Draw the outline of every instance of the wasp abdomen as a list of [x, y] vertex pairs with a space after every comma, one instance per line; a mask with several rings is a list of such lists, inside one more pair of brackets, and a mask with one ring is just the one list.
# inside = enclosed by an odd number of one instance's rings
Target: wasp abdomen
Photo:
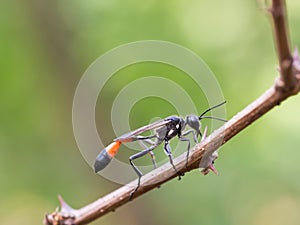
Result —
[[100, 152], [96, 159], [95, 164], [94, 162], [94, 167], [95, 173], [96, 173], [104, 169], [110, 162], [117, 152], [121, 144], [120, 140], [112, 143]]

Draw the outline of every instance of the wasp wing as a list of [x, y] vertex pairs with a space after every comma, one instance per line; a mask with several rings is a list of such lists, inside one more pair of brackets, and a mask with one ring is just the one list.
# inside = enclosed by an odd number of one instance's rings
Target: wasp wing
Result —
[[114, 140], [114, 141], [129, 142], [135, 141], [137, 139], [136, 136], [144, 132], [152, 130], [163, 126], [171, 122], [169, 121], [171, 120], [160, 120], [153, 123], [146, 125], [135, 130], [125, 134], [115, 139]]

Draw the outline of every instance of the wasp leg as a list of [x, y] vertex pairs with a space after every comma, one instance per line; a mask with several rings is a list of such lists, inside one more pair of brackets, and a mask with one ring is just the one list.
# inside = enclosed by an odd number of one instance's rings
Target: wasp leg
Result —
[[[150, 140], [140, 140], [141, 145], [143, 145], [146, 149], [147, 147], [144, 142], [145, 142], [151, 145], [158, 145], [162, 142], [158, 140], [155, 142], [149, 139]], [[157, 167], [156, 161], [155, 160], [155, 156], [153, 151], [149, 151], [150, 157], [151, 155], [153, 166], [154, 164], [154, 169], [158, 168]], [[159, 188], [162, 186], [160, 185], [158, 186], [156, 187]]]
[[151, 157], [154, 168], [155, 170], [157, 167], [157, 165], [155, 160], [155, 156], [153, 151], [150, 151], [149, 153]]
[[188, 143], [187, 149], [186, 160], [186, 165], [185, 165], [187, 169], [189, 155], [190, 149], [190, 140], [191, 139], [187, 138], [180, 137], [179, 140], [182, 141], [187, 141]]
[[134, 171], [137, 173], [138, 177], [138, 183], [136, 188], [132, 191], [130, 195], [130, 199], [128, 200], [132, 200], [134, 194], [138, 189], [140, 186], [140, 182], [141, 178], [143, 175], [142, 173], [133, 162], [133, 160], [141, 157], [147, 154], [157, 147], [157, 145], [154, 145], [150, 147], [149, 148], [142, 151], [131, 156], [130, 155], [129, 161]]
[[182, 136], [186, 136], [191, 133], [193, 133], [193, 136], [195, 143], [198, 143], [198, 137], [194, 130], [188, 130], [181, 135]]
[[[151, 140], [140, 140], [139, 142], [142, 147], [144, 147], [144, 149], [147, 149], [148, 148], [144, 142], [145, 142], [151, 145], [155, 145], [155, 142]], [[154, 151], [149, 151], [149, 153], [151, 157], [154, 168], [155, 170], [157, 167], [157, 165], [155, 160], [155, 156], [153, 152]]]
[[168, 141], [165, 141], [164, 149], [166, 154], [169, 158], [170, 163], [174, 169], [178, 176], [179, 181], [182, 178], [180, 177], [184, 175], [184, 174], [178, 171], [175, 166], [173, 162], [173, 157], [172, 155], [170, 146]]
[[[184, 132], [179, 139], [181, 141], [188, 141], [187, 153], [186, 160], [186, 168], [188, 164], [188, 160], [190, 151], [190, 139], [188, 138], [182, 138], [183, 136], [187, 136], [188, 134], [193, 133], [193, 136], [195, 143], [198, 143], [198, 139], [197, 135], [194, 130], [189, 130], [185, 132]], [[199, 134], [201, 134], [200, 131]]]

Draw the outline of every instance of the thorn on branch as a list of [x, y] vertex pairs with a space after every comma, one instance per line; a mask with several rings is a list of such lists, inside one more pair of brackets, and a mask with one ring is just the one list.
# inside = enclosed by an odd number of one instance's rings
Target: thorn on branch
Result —
[[[210, 152], [211, 151], [206, 151], [201, 159], [199, 164], [199, 168], [203, 168], [201, 171], [201, 172], [203, 175], [207, 175], [210, 171], [213, 171], [217, 176], [218, 174], [218, 172], [214, 165], [214, 161], [218, 158], [218, 154], [217, 149], [216, 151]], [[206, 139], [207, 135], [207, 126], [206, 126], [202, 137], [201, 140], [202, 141], [204, 141]]]
[[72, 225], [76, 224], [74, 223], [76, 216], [76, 212], [78, 211], [74, 209], [69, 206], [63, 199], [59, 194], [58, 198], [60, 203], [60, 211], [59, 208], [56, 208], [55, 212], [54, 212], [50, 214], [46, 214], [44, 220], [44, 224], [47, 225]]
[[295, 73], [298, 74], [300, 73], [300, 63], [299, 54], [298, 47], [296, 47], [293, 54], [293, 68], [295, 69]]
[[[278, 68], [278, 72], [279, 71], [281, 75], [280, 77], [276, 79], [275, 86], [276, 90], [282, 92], [287, 92], [298, 93], [300, 80], [300, 62], [298, 48], [296, 47], [293, 53], [292, 60], [285, 60], [281, 63], [281, 67]], [[287, 84], [285, 79], [283, 79], [284, 74], [282, 74], [282, 69], [280, 68], [290, 68], [289, 73], [290, 73], [289, 76], [294, 80], [290, 80], [291, 82]]]

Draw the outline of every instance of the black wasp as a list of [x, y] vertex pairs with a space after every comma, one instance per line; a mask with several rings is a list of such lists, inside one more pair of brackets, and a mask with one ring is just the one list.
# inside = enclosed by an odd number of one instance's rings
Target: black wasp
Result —
[[[200, 129], [201, 127], [200, 120], [207, 118], [219, 120], [224, 122], [228, 122], [224, 119], [211, 116], [203, 116], [208, 112], [226, 103], [225, 101], [208, 109], [199, 116], [193, 115], [188, 115], [185, 119], [177, 116], [171, 116], [147, 125], [125, 134], [115, 139], [114, 142], [109, 145], [100, 152], [95, 161], [94, 168], [96, 173], [105, 168], [116, 154], [122, 143], [139, 141], [145, 149], [129, 157], [129, 161], [133, 169], [138, 174], [138, 183], [136, 188], [131, 194], [130, 199], [140, 186], [140, 180], [143, 175], [142, 173], [132, 161], [149, 153], [151, 157], [155, 169], [156, 168], [156, 164], [153, 150], [162, 143], [164, 143], [164, 152], [169, 158], [170, 163], [179, 177], [183, 175], [178, 171], [173, 163], [173, 158], [169, 141], [176, 136], [177, 136], [180, 141], [188, 142], [187, 151], [187, 159], [186, 164], [188, 161], [190, 146], [190, 139], [186, 136], [192, 132], [195, 143], [197, 143], [199, 135], [202, 136]], [[139, 134], [153, 130], [155, 134], [148, 136], [142, 136]], [[206, 168], [216, 172], [213, 165], [213, 160], [210, 165]], [[184, 130], [188, 125], [191, 129], [184, 131]]]

